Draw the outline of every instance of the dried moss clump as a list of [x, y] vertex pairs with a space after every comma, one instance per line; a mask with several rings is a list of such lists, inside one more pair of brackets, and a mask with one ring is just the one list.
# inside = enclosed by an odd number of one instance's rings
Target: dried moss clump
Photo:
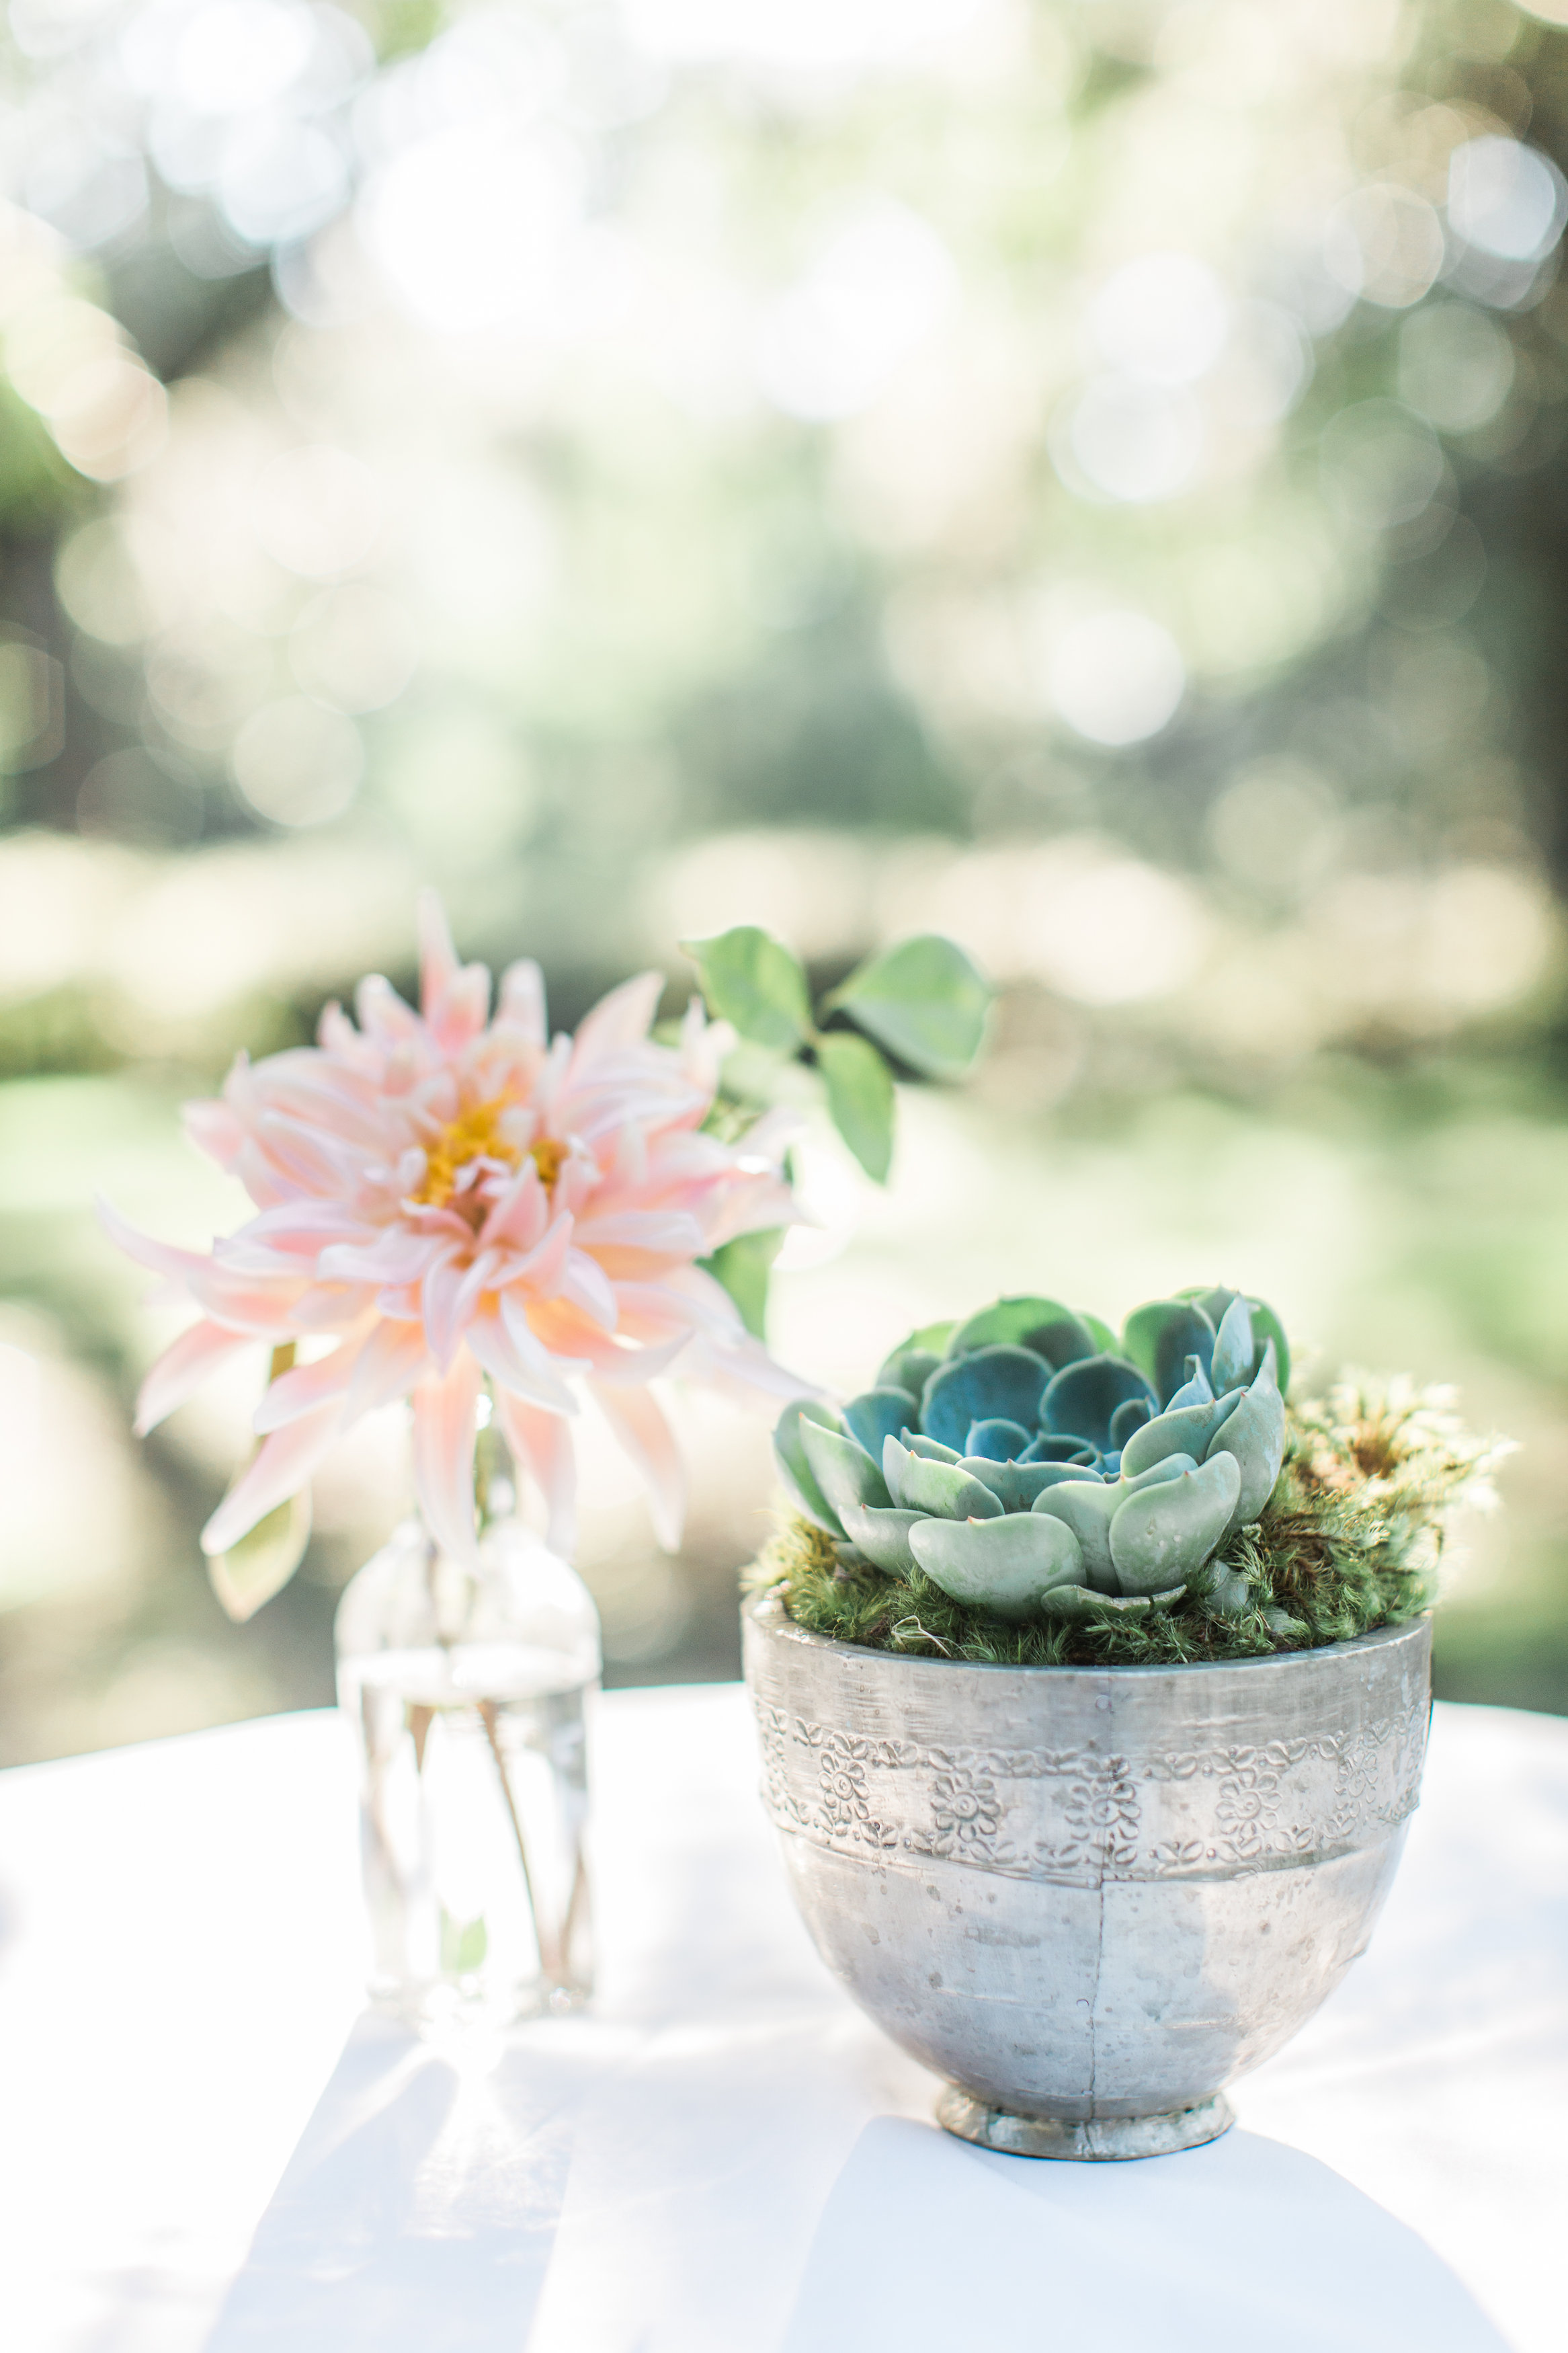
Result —
[[1495, 1502], [1489, 1475], [1511, 1446], [1467, 1432], [1453, 1410], [1452, 1391], [1351, 1374], [1321, 1398], [1289, 1409], [1286, 1457], [1279, 1482], [1259, 1520], [1239, 1530], [1219, 1557], [1246, 1578], [1247, 1602], [1241, 1610], [1220, 1614], [1194, 1597], [1145, 1619], [1073, 1626], [1046, 1620], [1019, 1626], [954, 1600], [918, 1571], [908, 1579], [888, 1576], [803, 1517], [790, 1516], [753, 1567], [749, 1589], [775, 1591], [796, 1623], [834, 1639], [895, 1652], [1000, 1664], [1157, 1665], [1263, 1656], [1343, 1641], [1416, 1617], [1435, 1600], [1447, 1517], [1458, 1504], [1486, 1507]]

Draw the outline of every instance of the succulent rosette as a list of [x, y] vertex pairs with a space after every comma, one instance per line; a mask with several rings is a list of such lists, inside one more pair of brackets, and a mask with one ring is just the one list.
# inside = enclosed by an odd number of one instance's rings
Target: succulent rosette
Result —
[[786, 1406], [774, 1432], [775, 1460], [796, 1508], [857, 1556], [896, 1577], [921, 1571], [952, 1598], [1012, 1620], [1133, 1618], [1199, 1593], [1215, 1607], [1238, 1607], [1244, 1588], [1215, 1560], [1231, 1535], [1258, 1518], [1279, 1475], [1284, 1451], [1289, 1347], [1278, 1317], [1263, 1302], [1225, 1288], [1201, 1288], [1136, 1308], [1118, 1335], [1099, 1319], [1040, 1297], [1004, 1298], [961, 1324], [935, 1324], [911, 1334], [883, 1363], [872, 1386], [839, 1410], [812, 1398]]

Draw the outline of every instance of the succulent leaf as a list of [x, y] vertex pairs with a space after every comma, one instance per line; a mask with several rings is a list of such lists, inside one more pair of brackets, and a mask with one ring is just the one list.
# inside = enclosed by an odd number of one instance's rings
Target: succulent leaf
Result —
[[878, 1370], [875, 1386], [901, 1388], [918, 1401], [927, 1381], [942, 1359], [941, 1352], [908, 1346], [892, 1354]]
[[875, 1461], [880, 1460], [884, 1438], [897, 1434], [918, 1415], [917, 1397], [903, 1388], [879, 1385], [847, 1401], [841, 1418], [846, 1428]]
[[841, 1521], [844, 1505], [850, 1503], [886, 1507], [892, 1502], [880, 1469], [852, 1437], [810, 1419], [803, 1419], [797, 1427], [807, 1460], [822, 1493]]
[[999, 1462], [1009, 1462], [1016, 1460], [1031, 1444], [1034, 1433], [1017, 1422], [1005, 1418], [995, 1417], [972, 1424], [965, 1441], [964, 1453]]
[[1032, 1509], [1037, 1497], [1047, 1489], [1067, 1479], [1099, 1478], [1097, 1473], [1079, 1466], [1057, 1463], [1026, 1463], [965, 1457], [961, 1467], [996, 1495], [1006, 1512], [1026, 1512]]
[[1110, 1522], [1110, 1546], [1119, 1588], [1123, 1594], [1150, 1594], [1190, 1578], [1215, 1549], [1229, 1527], [1240, 1483], [1240, 1472], [1232, 1457], [1222, 1454], [1173, 1480], [1160, 1481], [1134, 1490], [1121, 1504]]
[[1193, 1302], [1178, 1299], [1152, 1302], [1133, 1311], [1123, 1328], [1122, 1352], [1148, 1376], [1162, 1404], [1168, 1404], [1184, 1383], [1186, 1357], [1195, 1354], [1205, 1370], [1212, 1359], [1215, 1332], [1207, 1315]]
[[[1282, 1396], [1289, 1390], [1291, 1359], [1287, 1336], [1277, 1314], [1266, 1303], [1250, 1296], [1247, 1299], [1253, 1328], [1254, 1354], [1249, 1374], [1243, 1375], [1244, 1381], [1261, 1370], [1263, 1352], [1268, 1340], [1274, 1341], [1276, 1351], [1276, 1375]], [[1180, 1298], [1198, 1303], [1216, 1328], [1238, 1293], [1225, 1286], [1198, 1287], [1177, 1294]]]
[[1033, 1430], [1040, 1419], [1040, 1400], [1050, 1375], [1048, 1365], [1036, 1354], [1014, 1345], [990, 1345], [942, 1363], [927, 1382], [921, 1399], [921, 1419], [927, 1433], [963, 1451], [973, 1423], [993, 1418], [1006, 1418]]
[[1042, 1432], [1019, 1461], [1027, 1463], [1098, 1466], [1099, 1450], [1069, 1433], [1060, 1435]]
[[828, 1406], [817, 1399], [795, 1400], [784, 1409], [773, 1434], [775, 1464], [789, 1498], [805, 1516], [833, 1535], [843, 1535], [842, 1524], [807, 1458], [800, 1433], [803, 1422], [809, 1421], [835, 1432], [842, 1428], [839, 1416]]
[[1051, 1379], [1041, 1400], [1040, 1418], [1047, 1430], [1054, 1434], [1073, 1434], [1103, 1453], [1112, 1447], [1110, 1425], [1112, 1414], [1124, 1403], [1137, 1398], [1152, 1409], [1157, 1400], [1142, 1372], [1123, 1356], [1100, 1355], [1085, 1358], [1065, 1367]]
[[[915, 1329], [890, 1352], [878, 1371], [875, 1386], [905, 1386], [917, 1395], [944, 1353], [955, 1325], [951, 1319]], [[931, 1360], [916, 1378], [912, 1366], [905, 1367], [901, 1360], [915, 1356], [927, 1356]]]
[[1224, 1615], [1239, 1615], [1248, 1607], [1249, 1588], [1247, 1577], [1238, 1570], [1226, 1567], [1217, 1558], [1212, 1558], [1190, 1581], [1190, 1589], [1204, 1598], [1211, 1609]]
[[1216, 1394], [1215, 1387], [1206, 1372], [1200, 1358], [1194, 1355], [1186, 1358], [1186, 1377], [1184, 1384], [1166, 1402], [1165, 1410], [1208, 1403]]
[[1119, 1482], [1121, 1496], [1176, 1478], [1199, 1468], [1198, 1460], [1191, 1453], [1178, 1452], [1130, 1477], [1124, 1473]]
[[1000, 1300], [963, 1324], [953, 1334], [948, 1345], [948, 1355], [957, 1356], [991, 1345], [1008, 1345], [1025, 1347], [1044, 1358], [1053, 1370], [1097, 1352], [1093, 1338], [1081, 1318], [1058, 1302], [1031, 1295]]
[[1234, 1388], [1225, 1398], [1183, 1406], [1173, 1404], [1133, 1434], [1122, 1451], [1121, 1470], [1124, 1477], [1134, 1478], [1170, 1455], [1187, 1454], [1201, 1463], [1215, 1433], [1240, 1401], [1243, 1392]]
[[1255, 1347], [1251, 1315], [1246, 1298], [1238, 1294], [1227, 1306], [1217, 1328], [1210, 1373], [1213, 1388], [1220, 1392], [1249, 1384], [1255, 1369]]
[[900, 1443], [912, 1452], [927, 1460], [951, 1463], [957, 1463], [962, 1458], [960, 1450], [943, 1445], [939, 1441], [919, 1432], [906, 1429], [897, 1433]]
[[1094, 1344], [1094, 1353], [1115, 1354], [1122, 1353], [1120, 1338], [1115, 1330], [1101, 1319], [1087, 1311], [1081, 1311], [1079, 1318], [1089, 1333]]
[[924, 1515], [913, 1510], [846, 1504], [843, 1514], [845, 1526], [857, 1548], [874, 1565], [889, 1575], [909, 1577], [917, 1566], [908, 1540], [910, 1525]]
[[1081, 1556], [1076, 1537], [1063, 1522], [1033, 1514], [1011, 1514], [983, 1522], [916, 1521], [908, 1537], [914, 1557], [927, 1576], [953, 1599], [986, 1608], [1004, 1618], [1017, 1620], [1037, 1613], [1045, 1596], [1053, 1587], [1076, 1583], [1082, 1571]]
[[914, 1453], [890, 1435], [883, 1445], [883, 1474], [893, 1504], [901, 1508], [952, 1520], [986, 1519], [1002, 1514], [1004, 1507], [999, 1498], [960, 1465], [934, 1461]]
[[1082, 1588], [1056, 1587], [1041, 1599], [1041, 1614], [1073, 1623], [1108, 1622], [1141, 1617], [1157, 1609], [1168, 1608], [1180, 1599], [1184, 1588], [1179, 1587], [1152, 1596], [1116, 1597]]
[[1151, 1419], [1152, 1410], [1148, 1398], [1134, 1396], [1127, 1399], [1112, 1412], [1110, 1422], [1110, 1434], [1112, 1447], [1118, 1451], [1122, 1450], [1132, 1434]]
[[1285, 1439], [1285, 1408], [1274, 1372], [1273, 1344], [1266, 1345], [1263, 1367], [1209, 1441], [1205, 1459], [1209, 1463], [1227, 1456], [1237, 1461], [1240, 1486], [1226, 1534], [1256, 1519], [1273, 1491], [1282, 1465]]
[[1109, 1595], [1121, 1591], [1110, 1547], [1110, 1528], [1112, 1516], [1126, 1496], [1121, 1486], [1099, 1480], [1082, 1479], [1058, 1482], [1040, 1494], [1033, 1504], [1033, 1515], [1058, 1519], [1072, 1530], [1081, 1552], [1083, 1582]]

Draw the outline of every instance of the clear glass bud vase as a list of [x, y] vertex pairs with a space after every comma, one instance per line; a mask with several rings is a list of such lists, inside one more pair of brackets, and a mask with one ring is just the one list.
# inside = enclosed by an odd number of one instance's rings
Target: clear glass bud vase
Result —
[[361, 1757], [363, 1857], [374, 1944], [371, 1997], [377, 2007], [424, 2031], [468, 2020], [491, 2027], [580, 2004], [593, 1989], [588, 1866], [585, 1704], [596, 1687], [602, 1661], [596, 1608], [579, 1577], [504, 1511], [483, 1527], [479, 1569], [464, 1568], [440, 1553], [418, 1519], [405, 1522], [345, 1588], [336, 1619], [339, 1701], [355, 1732]]

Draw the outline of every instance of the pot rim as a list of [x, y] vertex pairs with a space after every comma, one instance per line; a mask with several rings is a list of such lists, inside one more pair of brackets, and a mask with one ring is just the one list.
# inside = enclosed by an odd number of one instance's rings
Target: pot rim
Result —
[[790, 1641], [850, 1660], [941, 1675], [958, 1670], [968, 1672], [1063, 1678], [1082, 1677], [1103, 1683], [1108, 1677], [1141, 1678], [1286, 1671], [1333, 1657], [1353, 1658], [1430, 1630], [1434, 1613], [1430, 1608], [1414, 1617], [1349, 1640], [1258, 1657], [1142, 1664], [1066, 1665], [979, 1661], [905, 1655], [832, 1638], [799, 1625], [785, 1611], [774, 1588], [745, 1597], [742, 1613], [766, 1637]]

